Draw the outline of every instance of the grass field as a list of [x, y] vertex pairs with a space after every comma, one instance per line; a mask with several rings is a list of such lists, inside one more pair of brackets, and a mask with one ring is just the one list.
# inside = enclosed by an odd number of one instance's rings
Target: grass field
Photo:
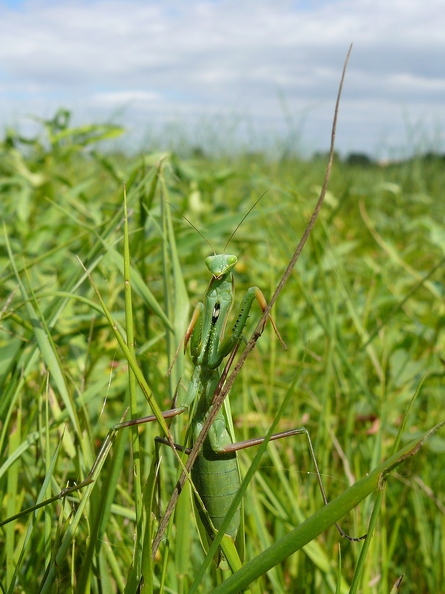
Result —
[[[180, 354], [169, 378], [166, 374], [196, 302], [200, 300], [210, 279], [204, 261], [210, 247], [184, 219], [162, 201], [171, 202], [220, 252], [244, 214], [261, 194], [267, 193], [238, 230], [227, 249], [240, 259], [235, 272], [237, 305], [250, 285], [259, 286], [270, 297], [306, 226], [323, 182], [326, 160], [318, 158], [308, 162], [294, 157], [272, 162], [258, 154], [211, 158], [196, 152], [190, 157], [149, 152], [135, 157], [102, 152], [100, 141], [121, 133], [110, 125], [71, 129], [65, 120], [44, 121], [40, 137], [28, 141], [9, 131], [1, 145], [0, 184], [3, 231], [1, 236], [0, 419], [0, 520], [4, 520], [86, 477], [110, 427], [121, 420], [133, 398], [134, 416], [152, 413], [117, 341], [113, 325], [125, 336], [134, 324], [134, 356], [159, 408], [168, 409], [176, 389], [186, 389], [192, 369], [189, 356]], [[290, 399], [278, 424], [279, 430], [304, 425], [309, 429], [330, 501], [394, 454], [444, 419], [444, 353], [445, 170], [442, 158], [419, 158], [389, 166], [355, 166], [336, 160], [322, 213], [292, 276], [272, 313], [288, 348], [284, 352], [269, 325], [239, 375], [229, 397], [238, 440], [266, 434], [286, 394]], [[0, 584], [3, 592], [136, 592], [141, 570], [145, 579], [144, 592], [239, 592], [212, 562], [193, 587], [204, 560], [188, 492], [184, 492], [153, 562], [150, 553], [153, 536], [180, 472], [171, 449], [161, 445], [159, 473], [152, 479], [157, 460], [153, 437], [162, 433], [156, 422], [134, 431], [122, 429], [92, 484], [0, 528]], [[273, 568], [252, 583], [251, 592], [339, 592], [386, 593], [403, 573], [402, 593], [437, 593], [445, 588], [443, 429], [428, 438], [421, 449], [394, 470], [382, 485], [339, 521], [344, 530], [357, 536], [366, 533], [376, 505], [375, 528], [361, 557], [362, 544], [341, 539], [333, 525], [292, 555], [272, 562]], [[269, 443], [244, 496], [247, 563], [267, 549], [323, 507], [304, 436]], [[131, 304], [124, 280], [124, 181], [128, 197]], [[176, 442], [183, 444], [187, 418], [177, 417], [170, 426]], [[254, 447], [239, 454], [243, 476], [256, 453]], [[82, 264], [86, 267], [114, 321], [110, 324]], [[253, 308], [247, 338], [261, 316]]]

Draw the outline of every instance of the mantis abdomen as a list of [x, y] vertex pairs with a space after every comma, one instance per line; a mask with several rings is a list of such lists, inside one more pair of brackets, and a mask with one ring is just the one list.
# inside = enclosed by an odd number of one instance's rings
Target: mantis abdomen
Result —
[[[235, 453], [222, 454], [217, 452], [211, 442], [212, 436], [207, 436], [202, 449], [192, 469], [192, 476], [194, 484], [203, 502], [214, 528], [219, 529], [224, 518], [240, 485], [240, 477], [238, 465]], [[233, 443], [225, 426], [224, 419], [216, 419], [211, 430], [212, 434], [218, 431], [217, 440], [221, 447]], [[232, 518], [228, 527], [225, 531], [235, 541], [240, 524], [241, 511], [239, 506]], [[203, 525], [207, 527], [207, 533], [210, 534], [214, 531], [209, 526], [209, 521], [198, 503], [197, 508]], [[199, 422], [195, 429], [198, 434], [201, 429]]]

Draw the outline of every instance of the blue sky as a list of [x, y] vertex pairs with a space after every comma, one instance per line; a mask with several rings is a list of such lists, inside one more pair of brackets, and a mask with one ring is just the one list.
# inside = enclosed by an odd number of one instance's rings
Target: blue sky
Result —
[[19, 9], [24, 3], [24, 0], [2, 0], [2, 2], [0, 2], [1, 5], [4, 5], [8, 7], [13, 8]]
[[239, 142], [254, 149], [286, 143], [305, 152], [327, 149], [334, 102], [344, 57], [351, 41], [354, 45], [343, 96], [336, 144], [342, 153], [364, 151], [381, 158], [405, 156], [414, 150], [436, 150], [445, 152], [443, 127], [445, 114], [445, 2], [441, 0], [306, 0], [188, 0], [66, 0], [0, 1], [0, 125], [26, 127], [30, 114], [50, 118], [59, 106], [71, 109], [76, 123], [113, 121], [128, 127], [127, 141], [137, 148], [146, 148], [151, 137], [175, 130], [197, 145], [233, 145]]

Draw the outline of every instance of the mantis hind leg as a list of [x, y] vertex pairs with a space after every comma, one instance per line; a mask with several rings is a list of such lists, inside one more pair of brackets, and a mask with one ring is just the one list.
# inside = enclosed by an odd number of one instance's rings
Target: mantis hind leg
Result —
[[[271, 435], [269, 441], [276, 440], [297, 435], [305, 435], [307, 439], [310, 455], [315, 468], [315, 470], [320, 491], [325, 505], [329, 504], [328, 503], [326, 492], [319, 469], [310, 435], [308, 431], [305, 427], [301, 427]], [[260, 437], [229, 444], [220, 449], [219, 453], [224, 454], [231, 452], [236, 452], [240, 450], [259, 445], [265, 441], [266, 437]], [[337, 522], [335, 525], [340, 535], [348, 540], [356, 542], [360, 541], [366, 538], [366, 534], [359, 537], [353, 537], [344, 532]]]

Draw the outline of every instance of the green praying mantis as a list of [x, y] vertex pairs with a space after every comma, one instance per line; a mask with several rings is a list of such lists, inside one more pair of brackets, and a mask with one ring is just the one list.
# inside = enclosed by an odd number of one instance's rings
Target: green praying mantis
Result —
[[[222, 253], [209, 256], [204, 262], [212, 277], [204, 297], [204, 302], [198, 303], [184, 338], [184, 348], [189, 342], [194, 369], [187, 392], [178, 404], [177, 414], [191, 409], [190, 430], [192, 447], [201, 432], [207, 416], [213, 404], [214, 395], [220, 382], [220, 368], [224, 359], [235, 351], [242, 337], [251, 309], [256, 299], [264, 313], [267, 307], [266, 298], [257, 286], [250, 287], [243, 298], [235, 323], [229, 335], [225, 338], [225, 331], [232, 305], [234, 284], [233, 271], [238, 261], [236, 256]], [[204, 546], [208, 547], [222, 523], [240, 486], [240, 475], [236, 455], [239, 450], [257, 445], [265, 439], [259, 438], [234, 443], [233, 427], [230, 419], [221, 408], [213, 420], [200, 452], [192, 468], [191, 474], [194, 486], [203, 506], [196, 504], [198, 526]], [[272, 435], [270, 439], [275, 440], [300, 434], [306, 435], [311, 455], [324, 503], [328, 503], [309, 433], [302, 427]], [[243, 545], [242, 515], [241, 506], [237, 507], [225, 533], [235, 544], [242, 557]], [[216, 561], [224, 570], [229, 568], [223, 551], [219, 550]], [[261, 324], [261, 332], [269, 318], [279, 339], [283, 343], [272, 317], [268, 315]], [[350, 537], [336, 524], [341, 535], [350, 540], [361, 540], [364, 536], [358, 538]], [[157, 440], [169, 444], [162, 438]]]

